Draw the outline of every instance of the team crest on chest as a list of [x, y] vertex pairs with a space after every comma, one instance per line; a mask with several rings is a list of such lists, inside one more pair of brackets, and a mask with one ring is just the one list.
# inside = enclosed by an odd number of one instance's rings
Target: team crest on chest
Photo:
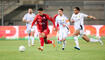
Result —
[[43, 18], [44, 19], [46, 19], [45, 15]]

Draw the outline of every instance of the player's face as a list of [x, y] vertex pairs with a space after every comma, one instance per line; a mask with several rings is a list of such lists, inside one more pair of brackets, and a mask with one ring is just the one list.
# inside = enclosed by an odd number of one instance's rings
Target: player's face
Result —
[[62, 10], [58, 10], [58, 14], [61, 15], [63, 14], [63, 11]]
[[38, 12], [41, 16], [43, 13], [43, 11], [38, 11]]
[[29, 8], [28, 13], [32, 14], [30, 13], [33, 13], [33, 11], [34, 10], [30, 9]]
[[74, 13], [77, 14], [80, 12], [76, 9], [74, 9]]

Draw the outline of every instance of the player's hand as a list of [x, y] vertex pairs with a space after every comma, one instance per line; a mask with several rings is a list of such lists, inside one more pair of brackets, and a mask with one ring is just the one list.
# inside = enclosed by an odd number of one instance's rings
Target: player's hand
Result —
[[27, 23], [31, 23], [33, 21], [28, 20]]
[[96, 20], [96, 17], [93, 17], [94, 20]]
[[88, 16], [88, 18], [90, 18], [96, 20], [96, 17], [92, 16]]

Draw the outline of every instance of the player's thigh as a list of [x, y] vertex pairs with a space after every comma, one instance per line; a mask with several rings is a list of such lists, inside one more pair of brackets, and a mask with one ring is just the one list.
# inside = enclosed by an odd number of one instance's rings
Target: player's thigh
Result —
[[49, 29], [45, 29], [44, 31], [39, 33], [40, 38], [41, 37], [45, 37], [49, 34], [50, 30]]
[[67, 40], [66, 39], [68, 35], [67, 33], [65, 34], [63, 34], [63, 40]]
[[31, 29], [31, 32], [35, 32], [35, 27], [34, 25]]
[[82, 37], [85, 41], [89, 42], [89, 40], [88, 36], [84, 34]]
[[75, 33], [74, 31], [73, 36], [78, 36], [80, 34], [80, 30], [75, 30]]
[[68, 31], [66, 29], [63, 33], [63, 40], [65, 40], [66, 39], [68, 35]]
[[59, 30], [58, 33], [58, 37], [61, 42], [63, 39], [63, 31]]
[[50, 30], [49, 29], [45, 29], [43, 32], [46, 37], [50, 32]]

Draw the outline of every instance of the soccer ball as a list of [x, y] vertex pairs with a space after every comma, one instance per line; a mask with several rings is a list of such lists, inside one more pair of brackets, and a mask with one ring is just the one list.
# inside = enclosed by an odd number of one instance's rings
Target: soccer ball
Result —
[[23, 46], [19, 46], [19, 50], [20, 52], [24, 52], [25, 51], [25, 47], [22, 45]]

